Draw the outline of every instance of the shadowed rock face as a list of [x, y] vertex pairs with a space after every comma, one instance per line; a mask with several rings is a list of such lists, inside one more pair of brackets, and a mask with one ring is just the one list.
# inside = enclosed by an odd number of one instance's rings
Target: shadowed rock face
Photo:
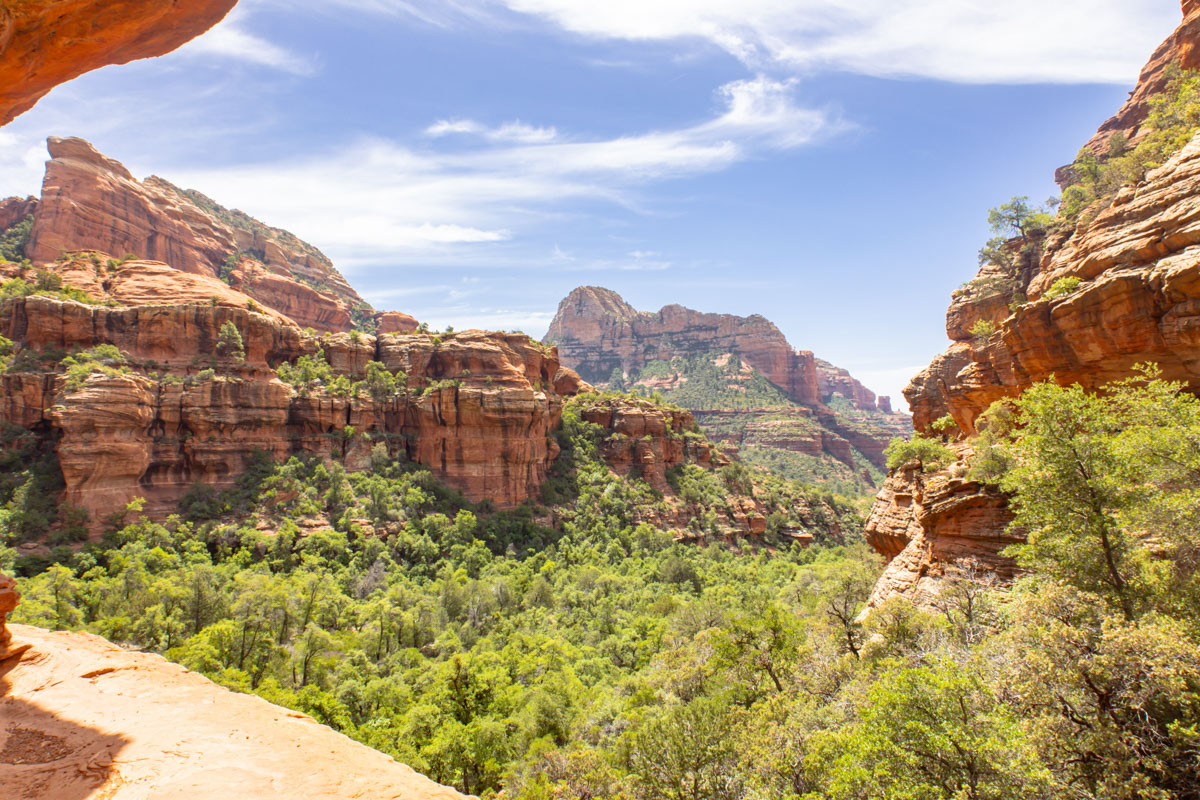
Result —
[[7, 0], [0, 8], [0, 126], [7, 123], [36, 104], [38, 100], [56, 86], [99, 67], [162, 55], [175, 49], [211, 28], [236, 4], [236, 0], [123, 0]]
[[[947, 333], [954, 342], [905, 388], [916, 430], [927, 430], [931, 422], [949, 413], [964, 433], [974, 434], [976, 419], [995, 400], [1018, 395], [1035, 382], [1050, 379], [1091, 389], [1130, 375], [1135, 363], [1151, 361], [1160, 365], [1166, 377], [1200, 389], [1200, 140], [1199, 136], [1137, 185], [1123, 188], [1106, 209], [1039, 243], [1021, 273], [1028, 302], [1011, 311], [1007, 295], [973, 296], [969, 291], [956, 296], [947, 314]], [[969, 558], [1002, 577], [1011, 576], [1013, 565], [998, 553], [1015, 539], [1005, 532], [1009, 517], [1004, 496], [942, 472], [929, 476], [908, 468], [893, 472], [877, 499], [868, 524], [868, 535], [875, 548], [892, 560], [872, 597], [873, 604], [899, 594], [927, 603], [937, 592], [940, 575]], [[1200, 9], [1191, 1], [1183, 3], [1184, 23], [1154, 54], [1129, 102], [1087, 145], [1100, 153], [1117, 131], [1134, 138], [1147, 113], [1147, 99], [1163, 87], [1163, 70], [1174, 60], [1188, 67], [1200, 67]], [[1080, 286], [1065, 297], [1047, 298], [1047, 289], [1064, 276], [1079, 278]], [[979, 319], [994, 323], [997, 331], [982, 342], [968, 332]], [[984, 267], [978, 275], [986, 279], [993, 267]]]

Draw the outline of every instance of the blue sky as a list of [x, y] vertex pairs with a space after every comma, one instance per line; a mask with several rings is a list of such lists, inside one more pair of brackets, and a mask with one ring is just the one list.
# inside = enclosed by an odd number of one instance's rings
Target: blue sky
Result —
[[1178, 24], [1179, 6], [1170, 0], [1012, 0], [1003, 4], [978, 0], [555, 0], [243, 0], [228, 19], [204, 37], [163, 58], [99, 70], [61, 87], [0, 132], [0, 195], [38, 193], [47, 135], [81, 135], [140, 175], [158, 174], [291, 231], [322, 248], [370, 302], [444, 326], [519, 329], [540, 337], [564, 294], [579, 284], [605, 285], [646, 311], [674, 302], [707, 311], [766, 315], [793, 343], [850, 370], [876, 391], [897, 396], [909, 377], [945, 346], [944, 313], [950, 291], [973, 275], [987, 209], [1019, 193], [1042, 199], [1056, 191], [1051, 176], [1122, 102], [1151, 50]]

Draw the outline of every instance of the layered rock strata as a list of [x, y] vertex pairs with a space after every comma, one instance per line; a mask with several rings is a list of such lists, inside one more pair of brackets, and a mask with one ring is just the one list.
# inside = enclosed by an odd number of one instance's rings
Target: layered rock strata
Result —
[[947, 576], [968, 571], [993, 577], [997, 582], [1010, 580], [1016, 573], [1015, 565], [1000, 551], [1022, 539], [1007, 530], [1012, 517], [1007, 507], [1007, 498], [995, 488], [958, 476], [959, 470], [944, 470], [931, 474], [923, 472], [920, 463], [911, 463], [891, 472], [880, 491], [866, 523], [867, 542], [889, 561], [867, 603], [872, 608], [892, 597], [904, 597], [921, 606], [936, 607]]
[[[907, 418], [890, 413], [890, 399], [878, 398], [845, 370], [817, 358], [810, 351], [794, 350], [776, 326], [761, 316], [742, 317], [697, 312], [677, 305], [666, 306], [657, 313], [637, 312], [616, 293], [599, 287], [579, 287], [563, 300], [544, 340], [557, 346], [564, 362], [597, 384], [609, 381], [614, 372], [646, 389], [663, 391], [695, 412], [707, 432], [736, 446], [752, 445], [785, 450], [821, 461], [823, 470], [848, 468], [854, 479], [864, 458], [881, 469], [884, 465], [883, 450], [891, 437], [908, 433]], [[694, 377], [685, 368], [670, 375], [641, 373], [649, 363], [710, 356], [712, 391], [723, 397], [685, 401], [670, 394]], [[747, 408], [743, 396], [756, 371], [782, 393], [770, 408]], [[722, 398], [731, 400], [731, 407], [722, 407]]]
[[708, 352], [734, 352], [800, 404], [814, 405], [820, 402], [820, 374], [812, 352], [793, 350], [782, 333], [769, 320], [757, 315], [746, 317], [698, 312], [678, 305], [667, 305], [657, 312], [637, 312], [616, 293], [600, 287], [578, 287], [561, 302], [544, 340], [558, 347], [562, 360], [591, 382], [607, 382], [614, 368], [627, 373], [653, 361]]
[[[976, 433], [976, 419], [996, 400], [1017, 396], [1035, 382], [1049, 379], [1094, 390], [1109, 382], [1130, 376], [1136, 363], [1157, 362], [1166, 378], [1200, 388], [1200, 135], [1137, 184], [1124, 186], [1106, 206], [1082, 215], [1074, 229], [1060, 230], [1026, 248], [1018, 265], [1016, 293], [986, 288], [996, 284], [997, 267], [987, 265], [964, 291], [958, 292], [947, 314], [947, 333], [954, 343], [911, 381], [905, 392], [916, 429], [925, 432], [933, 421], [949, 414], [965, 436]], [[1011, 574], [1012, 565], [998, 553], [1014, 539], [1007, 531], [1006, 499], [987, 489], [952, 479], [947, 471], [930, 478], [908, 468], [894, 472], [877, 498], [867, 532], [879, 552], [892, 559], [872, 601], [900, 594], [926, 601], [937, 591], [937, 577], [969, 557], [1003, 578]], [[1153, 55], [1128, 103], [1087, 145], [1101, 155], [1116, 132], [1136, 139], [1150, 97], [1163, 88], [1165, 68], [1173, 61], [1191, 69], [1200, 65], [1200, 11], [1191, 0], [1184, 3], [1184, 23]], [[973, 337], [970, 328], [981, 319], [996, 329], [987, 338]], [[1047, 292], [1063, 277], [1078, 280], [1071, 291]]]
[[0, 126], [29, 109], [54, 87], [99, 67], [163, 55], [207, 31], [227, 14], [237, 0], [177, 0], [167, 3], [156, 0], [128, 0], [119, 3], [108, 0], [7, 0], [0, 8]]
[[[18, 353], [64, 355], [108, 343], [118, 348], [130, 362], [114, 374], [94, 373], [73, 387], [63, 373], [15, 368], [0, 376], [0, 421], [35, 431], [54, 442], [66, 484], [66, 501], [87, 511], [94, 525], [136, 496], [145, 496], [149, 513], [168, 513], [193, 484], [226, 488], [261, 451], [279, 459], [297, 452], [344, 460], [350, 468], [365, 466], [376, 443], [423, 465], [474, 500], [491, 499], [499, 508], [514, 505], [535, 494], [558, 450], [550, 434], [557, 427], [564, 397], [587, 387], [569, 370], [560, 367], [556, 354], [523, 335], [469, 331], [437, 338], [427, 335], [313, 335], [259, 312], [211, 304], [122, 307], [93, 306], [41, 296], [9, 300], [0, 309], [0, 334], [18, 343]], [[287, 385], [276, 378], [275, 367], [321, 352], [334, 371], [357, 381], [371, 360], [405, 376], [403, 390], [390, 397], [337, 396]], [[213, 358], [221, 326], [233, 323], [246, 346], [242, 363]]]
[[192, 275], [216, 279], [250, 297], [259, 306], [279, 312], [302, 326], [322, 332], [338, 332], [357, 328], [389, 333], [410, 333], [418, 326], [415, 318], [399, 312], [376, 313], [347, 282], [322, 252], [285, 230], [273, 228], [240, 211], [228, 209], [196, 191], [184, 190], [157, 176], [139, 182], [122, 164], [103, 155], [83, 139], [51, 137], [41, 199], [10, 198], [0, 202], [0, 232], [31, 215], [34, 221], [24, 255], [40, 267], [78, 251], [96, 251], [108, 258], [158, 262]]

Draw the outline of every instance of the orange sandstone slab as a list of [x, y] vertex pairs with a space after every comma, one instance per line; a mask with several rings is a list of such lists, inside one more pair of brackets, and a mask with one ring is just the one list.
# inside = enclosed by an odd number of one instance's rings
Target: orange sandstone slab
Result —
[[454, 800], [463, 796], [416, 773], [412, 769], [309, 718], [251, 695], [234, 693], [157, 655], [126, 651], [97, 636], [12, 625], [14, 638], [33, 646], [23, 656], [0, 663], [0, 783], [7, 799], [104, 800], [268, 798], [359, 798], [405, 800]]

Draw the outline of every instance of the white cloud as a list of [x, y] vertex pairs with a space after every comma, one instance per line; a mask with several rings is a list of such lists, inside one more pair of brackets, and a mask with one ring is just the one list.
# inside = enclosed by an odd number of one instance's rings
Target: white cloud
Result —
[[425, 134], [432, 137], [438, 137], [456, 134], [481, 134], [487, 129], [479, 123], [469, 120], [439, 120], [425, 130]]
[[424, 130], [426, 135], [435, 138], [451, 135], [467, 135], [480, 136], [493, 142], [535, 144], [547, 143], [555, 140], [558, 136], [556, 128], [531, 126], [518, 120], [505, 123], [495, 128], [489, 128], [481, 123], [466, 119], [440, 120]]
[[767, 67], [804, 71], [829, 69], [892, 77], [919, 77], [970, 83], [1011, 82], [1091, 82], [1132, 83], [1147, 54], [1179, 20], [1179, 4], [1157, 0], [882, 0], [657, 0], [649, 6], [644, 0], [606, 0], [592, 3], [575, 0], [482, 0], [500, 2], [512, 10], [551, 22], [568, 31], [594, 37], [644, 41], [690, 39], [708, 40], [758, 70]]
[[211, 58], [239, 61], [304, 76], [315, 73], [316, 65], [313, 59], [304, 57], [247, 30], [246, 21], [250, 13], [248, 6], [235, 10], [224, 20], [206, 33], [179, 49], [178, 54], [192, 57]]
[[[767, 150], [799, 147], [844, 126], [824, 112], [796, 106], [793, 83], [761, 78], [728, 84], [716, 93], [721, 109], [712, 119], [689, 127], [604, 139], [570, 141], [552, 129], [514, 122], [492, 129], [468, 120], [442, 120], [425, 129], [428, 135], [473, 134], [474, 146], [420, 150], [386, 139], [360, 139], [334, 151], [315, 153], [306, 158], [215, 169], [162, 168], [173, 180], [234, 204], [318, 244], [345, 267], [397, 263], [397, 259], [458, 257], [478, 243], [503, 243], [548, 220], [573, 213], [572, 201], [602, 201], [637, 210], [639, 189], [647, 182], [719, 169]], [[664, 269], [670, 264], [661, 258], [629, 258], [613, 264], [616, 269]], [[491, 249], [489, 258], [504, 264], [504, 254]], [[549, 259], [560, 262], [572, 256], [560, 252]]]

